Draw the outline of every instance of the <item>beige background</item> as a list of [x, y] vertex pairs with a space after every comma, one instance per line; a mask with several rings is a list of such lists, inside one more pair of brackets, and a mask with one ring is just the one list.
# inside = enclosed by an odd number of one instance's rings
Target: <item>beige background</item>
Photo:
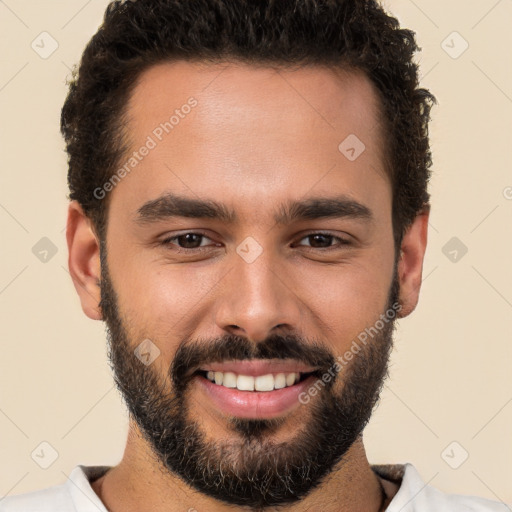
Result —
[[[421, 300], [414, 315], [400, 322], [390, 376], [379, 407], [365, 434], [371, 463], [413, 462], [426, 480], [441, 490], [479, 495], [512, 503], [512, 377], [511, 373], [512, 339], [512, 156], [512, 74], [510, 63], [512, 44], [512, 0], [450, 0], [387, 0], [386, 5], [407, 27], [414, 29], [423, 50], [420, 59], [424, 83], [439, 99], [431, 129], [435, 173], [431, 188], [433, 205]], [[0, 224], [2, 232], [0, 276], [1, 345], [0, 368], [0, 496], [19, 493], [62, 482], [76, 464], [115, 464], [122, 455], [126, 433], [126, 413], [113, 384], [106, 359], [104, 327], [84, 317], [67, 270], [67, 254], [64, 232], [66, 209], [66, 159], [59, 131], [59, 114], [66, 92], [65, 79], [100, 22], [107, 1], [0, 0], [0, 99], [1, 119]], [[53, 54], [44, 60], [30, 46], [46, 30], [60, 45]], [[42, 263], [31, 250], [43, 236], [51, 240], [58, 252]], [[453, 263], [453, 247], [443, 248], [453, 236], [467, 247], [468, 252]], [[42, 441], [49, 443], [59, 456], [47, 470], [37, 465], [51, 462], [51, 448], [39, 446]], [[457, 469], [451, 468], [461, 463], [466, 451], [470, 457]]]

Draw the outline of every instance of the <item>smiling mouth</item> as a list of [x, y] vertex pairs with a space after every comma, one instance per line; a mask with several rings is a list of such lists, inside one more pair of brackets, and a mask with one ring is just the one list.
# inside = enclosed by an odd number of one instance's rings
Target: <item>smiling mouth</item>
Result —
[[240, 374], [233, 372], [225, 372], [215, 371], [199, 370], [194, 373], [202, 377], [215, 384], [221, 387], [233, 389], [237, 389], [241, 391], [267, 392], [281, 389], [291, 387], [303, 381], [312, 375], [318, 375], [319, 372], [288, 372], [270, 373], [255, 376]]

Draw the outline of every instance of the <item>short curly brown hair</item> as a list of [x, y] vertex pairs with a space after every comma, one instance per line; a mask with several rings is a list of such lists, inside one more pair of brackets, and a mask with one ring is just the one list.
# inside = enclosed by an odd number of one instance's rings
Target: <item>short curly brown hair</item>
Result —
[[78, 200], [102, 240], [106, 232], [108, 201], [97, 198], [93, 192], [113, 175], [127, 148], [123, 130], [128, 99], [140, 74], [154, 64], [177, 59], [218, 62], [230, 60], [247, 63], [292, 66], [315, 64], [363, 71], [377, 88], [382, 108], [386, 153], [385, 162], [392, 186], [393, 196], [392, 212], [395, 247], [399, 248], [405, 230], [429, 201], [427, 186], [430, 175], [431, 157], [428, 134], [431, 107], [436, 100], [429, 91], [419, 87], [418, 67], [412, 60], [418, 49], [413, 31], [400, 28], [398, 20], [390, 15], [374, 0], [118, 0], [108, 4], [102, 25], [85, 48], [78, 71], [74, 70], [67, 97], [61, 113], [61, 131], [64, 137], [69, 158], [68, 182], [71, 200]]

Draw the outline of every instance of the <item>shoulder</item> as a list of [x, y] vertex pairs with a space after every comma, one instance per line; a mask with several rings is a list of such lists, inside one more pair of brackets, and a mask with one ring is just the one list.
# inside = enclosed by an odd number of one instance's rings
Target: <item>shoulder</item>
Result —
[[[399, 472], [401, 477], [400, 487], [387, 509], [387, 512], [429, 512], [433, 510], [437, 512], [510, 512], [510, 508], [506, 504], [472, 496], [449, 494], [442, 492], [423, 480], [412, 464], [400, 465], [401, 471], [396, 471], [397, 466], [390, 466], [392, 479], [396, 481], [396, 476]], [[386, 479], [386, 466], [376, 466], [377, 473]]]
[[87, 466], [77, 465], [70, 474], [68, 480], [64, 483], [40, 490], [13, 496], [7, 496], [0, 500], [0, 512], [73, 512], [106, 511], [102, 503], [92, 489], [90, 482], [106, 472], [109, 466]]
[[0, 502], [0, 512], [54, 512], [70, 512], [74, 510], [73, 503], [67, 488], [66, 484], [61, 484], [49, 488], [20, 495], [4, 497]]

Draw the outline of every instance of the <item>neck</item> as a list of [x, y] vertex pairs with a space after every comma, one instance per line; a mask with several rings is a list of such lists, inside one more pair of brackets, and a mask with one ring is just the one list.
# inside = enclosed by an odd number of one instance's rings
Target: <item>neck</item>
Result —
[[[125, 453], [121, 462], [92, 484], [93, 489], [110, 512], [133, 512], [144, 510], [159, 512], [197, 511], [206, 510], [210, 512], [233, 512], [233, 506], [221, 502], [200, 493], [188, 485], [175, 475], [167, 471], [153, 455], [146, 440], [143, 439], [135, 424], [131, 422]], [[316, 510], [327, 512], [355, 511], [378, 512], [385, 509], [390, 497], [396, 490], [386, 481], [382, 482], [372, 470], [368, 462], [362, 441], [360, 438], [352, 446], [332, 473], [326, 477], [320, 485], [300, 501], [282, 506], [265, 508], [263, 512], [302, 512]], [[251, 507], [236, 507], [240, 510], [252, 511]], [[383, 489], [389, 498], [383, 500]]]

